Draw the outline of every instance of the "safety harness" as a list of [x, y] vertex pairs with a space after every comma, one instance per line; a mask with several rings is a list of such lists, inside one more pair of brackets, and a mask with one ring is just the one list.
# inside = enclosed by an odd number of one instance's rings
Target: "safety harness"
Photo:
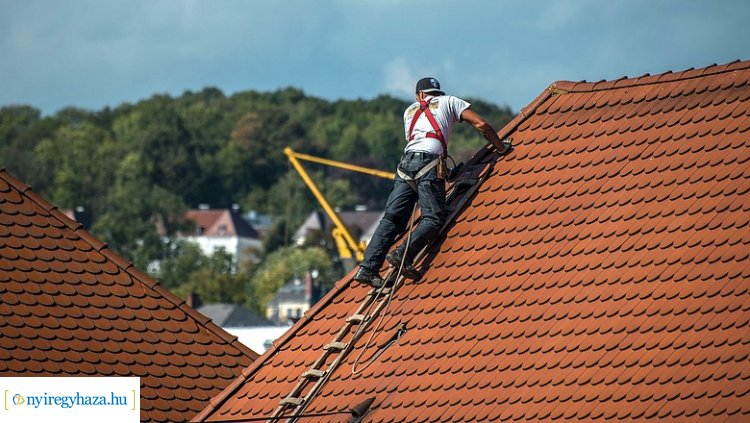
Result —
[[413, 141], [414, 137], [413, 131], [419, 117], [424, 113], [435, 132], [427, 132], [425, 136], [429, 138], [433, 138], [439, 140], [443, 148], [443, 156], [447, 155], [447, 144], [439, 125], [429, 108], [431, 100], [430, 101], [420, 100], [420, 106], [413, 116], [409, 130], [409, 137], [408, 142]]
[[423, 100], [419, 100], [420, 105], [413, 116], [409, 130], [408, 142], [413, 141], [414, 137], [413, 131], [419, 117], [424, 113], [432, 127], [434, 132], [427, 132], [424, 136], [439, 140], [443, 149], [442, 155], [426, 165], [413, 177], [409, 176], [399, 168], [397, 168], [398, 175], [412, 187], [415, 191], [417, 190], [416, 181], [417, 181], [435, 167], [438, 166], [439, 177], [443, 177], [445, 160], [447, 153], [447, 143], [441, 130], [433, 114], [429, 109], [431, 98], [430, 101]]

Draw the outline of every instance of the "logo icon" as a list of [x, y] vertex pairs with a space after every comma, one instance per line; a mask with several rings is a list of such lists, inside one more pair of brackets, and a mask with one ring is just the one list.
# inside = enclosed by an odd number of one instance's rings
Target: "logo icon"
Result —
[[23, 405], [25, 402], [25, 398], [19, 394], [15, 394], [12, 398], [12, 401], [14, 405]]
[[435, 88], [440, 89], [440, 87], [439, 83], [435, 78], [431, 78], [430, 81], [431, 85]]

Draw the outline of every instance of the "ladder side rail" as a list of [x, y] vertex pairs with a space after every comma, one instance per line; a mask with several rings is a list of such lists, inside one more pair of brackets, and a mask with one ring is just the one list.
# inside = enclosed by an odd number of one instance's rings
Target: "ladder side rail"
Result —
[[[374, 319], [368, 319], [361, 324], [360, 329], [358, 329], [348, 343], [347, 348], [339, 353], [339, 354], [329, 366], [324, 377], [318, 380], [305, 397], [305, 401], [301, 405], [297, 407], [290, 417], [292, 418], [291, 422], [295, 422], [297, 417], [303, 413], [311, 401], [317, 394], [322, 387], [328, 380], [332, 374], [351, 351], [359, 338], [365, 333], [367, 327]], [[376, 316], [385, 305], [387, 296], [383, 296], [373, 311], [372, 316]], [[374, 298], [374, 295], [369, 295]]]
[[[313, 362], [312, 369], [318, 369], [331, 355], [336, 353], [341, 354], [342, 350], [336, 351], [333, 349], [325, 349], [323, 353]], [[353, 321], [347, 321], [344, 325], [338, 332], [331, 344], [342, 341], [350, 331], [353, 325], [358, 324]], [[301, 376], [299, 381], [288, 395], [282, 399], [282, 402], [285, 398], [296, 397], [305, 388], [310, 380]], [[371, 292], [359, 306], [353, 315], [360, 315], [371, 306], [376, 297]], [[284, 404], [280, 404], [272, 416], [273, 418], [277, 418], [283, 411], [287, 409], [288, 405]], [[326, 368], [326, 375], [331, 372]]]

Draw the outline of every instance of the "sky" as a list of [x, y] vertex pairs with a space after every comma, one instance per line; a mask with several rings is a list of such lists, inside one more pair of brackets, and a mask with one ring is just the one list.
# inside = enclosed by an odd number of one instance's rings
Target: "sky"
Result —
[[477, 98], [519, 111], [556, 80], [599, 81], [681, 70], [750, 59], [750, 1], [744, 0], [432, 0], [0, 0], [0, 106], [24, 104], [34, 106], [48, 116], [69, 105], [91, 110], [131, 103], [164, 93], [174, 96], [215, 86], [228, 95], [245, 90], [268, 91], [294, 86], [309, 95], [331, 100], [370, 99], [383, 94], [411, 100], [417, 78], [436, 76], [447, 93], [462, 97]]

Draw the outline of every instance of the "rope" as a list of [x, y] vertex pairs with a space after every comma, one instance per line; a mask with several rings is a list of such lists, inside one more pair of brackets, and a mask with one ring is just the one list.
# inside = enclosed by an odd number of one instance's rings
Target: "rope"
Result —
[[[387, 301], [384, 309], [380, 311], [378, 323], [352, 365], [352, 375], [355, 375], [367, 369], [382, 353], [384, 349], [374, 355], [371, 359], [364, 363], [364, 367], [360, 369], [356, 369], [364, 352], [368, 350], [375, 336], [379, 331], [384, 319], [383, 318], [390, 305], [394, 293], [399, 283], [401, 274], [406, 256], [410, 245], [410, 241], [414, 223], [414, 219], [417, 203], [415, 202], [410, 218], [409, 228], [404, 253], [396, 275], [395, 281], [388, 295]], [[361, 325], [353, 337], [354, 341], [359, 338], [368, 325]], [[381, 288], [377, 294], [375, 299], [367, 310], [368, 314], [370, 307], [376, 303], [382, 292]]]

